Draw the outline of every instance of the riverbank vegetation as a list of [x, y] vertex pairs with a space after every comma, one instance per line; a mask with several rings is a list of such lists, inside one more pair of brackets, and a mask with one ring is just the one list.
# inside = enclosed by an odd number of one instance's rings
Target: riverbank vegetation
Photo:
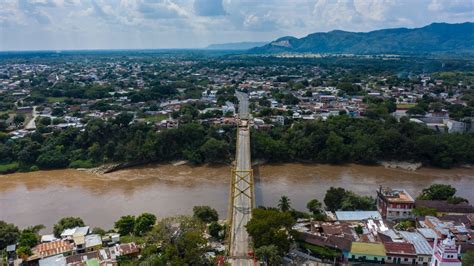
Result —
[[[71, 167], [75, 168], [90, 167], [112, 162], [167, 162], [175, 160], [188, 160], [193, 164], [230, 162], [235, 154], [235, 128], [231, 126], [216, 127], [191, 123], [183, 124], [178, 128], [165, 130], [158, 132], [150, 125], [142, 123], [131, 123], [132, 115], [124, 113], [107, 122], [97, 119], [89, 120], [84, 130], [72, 128], [50, 132], [40, 130], [23, 138], [14, 140], [0, 135], [0, 169], [4, 174], [18, 170], [25, 171]], [[322, 121], [294, 123], [291, 127], [277, 126], [268, 131], [252, 131], [252, 158], [272, 162], [292, 162], [297, 161], [339, 164], [352, 162], [366, 164], [372, 164], [385, 160], [418, 161], [428, 165], [446, 168], [474, 163], [474, 134], [439, 134], [421, 125], [403, 119], [399, 122], [392, 118], [384, 120], [356, 119], [343, 115]]]

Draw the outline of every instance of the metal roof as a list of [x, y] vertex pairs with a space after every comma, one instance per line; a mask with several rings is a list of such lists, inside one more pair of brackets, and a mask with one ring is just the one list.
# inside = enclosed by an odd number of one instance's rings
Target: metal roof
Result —
[[377, 211], [337, 211], [335, 212], [337, 220], [342, 221], [357, 221], [371, 219], [377, 220], [381, 220], [382, 218], [379, 212]]
[[428, 242], [420, 233], [415, 232], [399, 231], [400, 235], [408, 242], [413, 244], [415, 248], [417, 254], [429, 255], [432, 254], [432, 248], [431, 246]]

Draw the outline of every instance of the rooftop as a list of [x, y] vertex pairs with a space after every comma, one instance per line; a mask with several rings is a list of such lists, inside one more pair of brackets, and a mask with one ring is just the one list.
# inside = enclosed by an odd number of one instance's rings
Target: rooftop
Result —
[[379, 192], [378, 190], [379, 194], [383, 197], [388, 201], [392, 203], [412, 203], [415, 201], [414, 200], [410, 194], [404, 189], [394, 189], [387, 187], [380, 187]]
[[386, 256], [386, 251], [384, 245], [380, 243], [376, 243], [356, 242], [352, 242], [352, 244], [350, 252], [352, 254], [366, 255], [381, 256]]
[[416, 251], [414, 245], [410, 243], [396, 242], [386, 242], [388, 243], [384, 243], [385, 248], [387, 253], [396, 254], [411, 255], [415, 255], [416, 253]]
[[432, 247], [426, 239], [421, 234], [416, 232], [400, 231], [399, 233], [405, 240], [414, 245], [416, 253], [418, 254], [422, 254], [427, 255], [432, 254]]
[[358, 221], [372, 219], [377, 220], [381, 220], [382, 218], [379, 212], [377, 211], [337, 211], [335, 212], [337, 220], [342, 221]]

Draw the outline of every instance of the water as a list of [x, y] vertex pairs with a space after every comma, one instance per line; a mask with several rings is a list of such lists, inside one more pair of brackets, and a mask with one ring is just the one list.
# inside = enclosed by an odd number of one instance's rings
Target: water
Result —
[[[70, 169], [22, 173], [0, 176], [0, 219], [24, 227], [35, 224], [45, 224], [48, 232], [60, 218], [67, 216], [81, 216], [87, 224], [93, 227], [98, 226], [109, 230], [120, 216], [130, 214], [136, 215], [146, 211], [153, 213], [160, 217], [192, 213], [192, 207], [196, 205], [208, 205], [218, 210], [221, 218], [226, 218], [228, 202], [230, 167], [225, 165], [192, 167], [185, 165], [176, 166], [170, 165], [148, 165], [127, 169], [104, 175], [97, 175]], [[474, 171], [470, 169], [454, 169], [448, 170], [424, 168], [414, 172], [396, 169], [388, 169], [378, 166], [347, 165], [343, 166], [294, 164], [264, 165], [255, 168], [255, 183], [256, 205], [275, 206], [282, 195], [288, 196], [291, 200], [292, 206], [300, 210], [305, 210], [306, 203], [311, 199], [316, 198], [322, 200], [327, 189], [332, 186], [340, 186], [361, 194], [375, 196], [375, 190], [381, 185], [407, 189], [414, 197], [424, 188], [433, 183], [452, 184], [458, 191], [458, 195], [466, 198], [473, 203]]]

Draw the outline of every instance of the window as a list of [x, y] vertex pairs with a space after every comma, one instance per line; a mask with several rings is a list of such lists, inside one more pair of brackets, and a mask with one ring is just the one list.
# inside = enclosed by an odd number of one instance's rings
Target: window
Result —
[[386, 258], [389, 260], [391, 260], [391, 257]]
[[421, 262], [425, 260], [424, 259], [423, 257], [419, 257], [418, 260], [419, 261]]
[[404, 258], [404, 261], [407, 262], [408, 260], [408, 258]]

